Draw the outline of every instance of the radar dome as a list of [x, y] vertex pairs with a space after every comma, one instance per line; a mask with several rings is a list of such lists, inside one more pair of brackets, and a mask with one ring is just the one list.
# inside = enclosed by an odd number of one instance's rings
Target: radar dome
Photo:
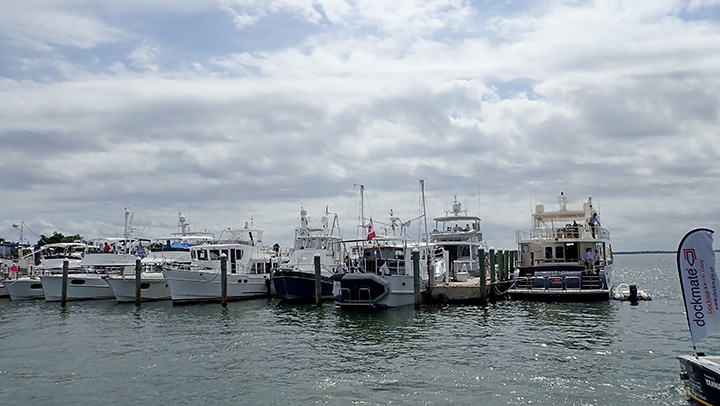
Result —
[[544, 206], [541, 204], [537, 204], [535, 208], [536, 213], [544, 213]]

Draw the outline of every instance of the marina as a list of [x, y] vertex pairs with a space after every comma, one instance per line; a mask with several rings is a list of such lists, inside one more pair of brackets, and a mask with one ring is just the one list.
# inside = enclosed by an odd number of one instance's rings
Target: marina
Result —
[[[482, 305], [428, 305], [419, 309], [409, 306], [377, 312], [355, 312], [336, 307], [333, 303], [296, 305], [266, 298], [229, 303], [226, 308], [216, 304], [174, 307], [170, 301], [143, 303], [140, 307], [107, 300], [68, 303], [66, 307], [44, 301], [15, 301], [0, 299], [0, 338], [4, 344], [0, 377], [3, 404], [12, 406], [38, 403], [67, 404], [115, 404], [238, 402], [249, 405], [276, 404], [292, 399], [294, 404], [393, 404], [528, 405], [535, 404], [580, 405], [686, 405], [687, 401], [676, 360], [691, 346], [673, 254], [616, 255], [615, 278], [635, 283], [653, 294], [653, 300], [632, 305], [626, 301], [572, 303], [502, 300]], [[720, 347], [709, 339], [705, 350], [717, 354]], [[40, 351], [51, 341], [52, 351]]]
[[[264, 230], [249, 221], [240, 229], [227, 229], [219, 238], [202, 238], [192, 243], [180, 236], [151, 240], [132, 237], [132, 214], [126, 209], [125, 236], [88, 241], [80, 256], [50, 255], [49, 246], [28, 256], [35, 258], [45, 250], [47, 260], [25, 259], [29, 275], [5, 282], [6, 288], [26, 279], [42, 287], [43, 295], [0, 299], [3, 323], [2, 338], [28, 340], [20, 313], [42, 314], [52, 322], [43, 334], [90, 334], [72, 340], [95, 340], [98, 333], [114, 347], [137, 348], [125, 329], [146, 329], [150, 336], [135, 339], [154, 340], [153, 334], [180, 340], [182, 349], [157, 342], [154, 346], [162, 374], [151, 378], [165, 387], [179, 366], [195, 377], [200, 364], [202, 380], [211, 378], [216, 367], [247, 382], [248, 367], [268, 370], [269, 381], [260, 386], [261, 374], [253, 377], [254, 384], [219, 396], [224, 402], [241, 394], [248, 404], [278, 403], [277, 389], [259, 390], [284, 379], [279, 393], [314, 403], [346, 404], [361, 396], [372, 403], [471, 404], [681, 404], [691, 394], [694, 399], [706, 399], [711, 384], [698, 394], [683, 383], [704, 382], [700, 370], [690, 366], [716, 363], [716, 357], [671, 355], [682, 362], [683, 371], [662, 379], [668, 385], [643, 394], [625, 392], [622, 375], [586, 376], [587, 362], [610, 373], [608, 362], [628, 362], [625, 336], [639, 334], [637, 318], [677, 316], [676, 292], [663, 274], [671, 268], [665, 255], [628, 255], [617, 259], [612, 252], [608, 229], [587, 222], [596, 212], [589, 197], [581, 210], [569, 210], [561, 193], [558, 211], [536, 206], [529, 233], [516, 232], [518, 250], [495, 250], [484, 241], [479, 217], [468, 214], [457, 200], [444, 216], [434, 218], [436, 227], [421, 240], [408, 239], [405, 222], [390, 211], [389, 223], [362, 221], [359, 228], [368, 238], [348, 241], [333, 233], [336, 223], [326, 208], [318, 226], [312, 226], [303, 208], [291, 251], [263, 243]], [[97, 358], [109, 357], [127, 369], [127, 379], [149, 379], [147, 373], [133, 369], [130, 355], [106, 354], [106, 346], [92, 345]], [[248, 351], [295, 359], [300, 366], [287, 381], [288, 366], [266, 358], [249, 356]], [[113, 375], [87, 359], [88, 366], [72, 362], [85, 375]], [[314, 340], [327, 340], [343, 349], [330, 359]], [[365, 372], [359, 376], [332, 368], [338, 361], [364, 364], [353, 368]], [[551, 373], [540, 367], [529, 378], [520, 363], [548, 363]], [[278, 351], [286, 334], [291, 334], [294, 352]], [[663, 363], [652, 349], [632, 357]], [[613, 287], [609, 272], [619, 264], [619, 280], [631, 280]], [[74, 325], [81, 320], [98, 324], [100, 330], [85, 330]], [[13, 368], [21, 368], [22, 358], [19, 353], [8, 358]], [[321, 372], [321, 382], [305, 375], [307, 368]], [[48, 387], [49, 393], [71, 403], [76, 393], [57, 395]], [[237, 337], [216, 344], [210, 334]], [[243, 358], [236, 368], [221, 361]], [[78, 390], [78, 402], [94, 395]], [[366, 347], [362, 352], [348, 351], [348, 345]], [[109, 318], [120, 330], [102, 326]], [[18, 391], [26, 381], [12, 377]], [[429, 372], [410, 372], [418, 363]], [[505, 356], [491, 348], [512, 348]], [[382, 398], [373, 392], [389, 384]], [[116, 402], [127, 403], [125, 395], [117, 394]], [[676, 310], [656, 313], [655, 306]], [[466, 391], [486, 393], [479, 399]], [[632, 329], [618, 325], [623, 317]], [[533, 383], [552, 382], [547, 389]], [[506, 357], [529, 350], [517, 359]], [[582, 251], [598, 253], [582, 258]]]

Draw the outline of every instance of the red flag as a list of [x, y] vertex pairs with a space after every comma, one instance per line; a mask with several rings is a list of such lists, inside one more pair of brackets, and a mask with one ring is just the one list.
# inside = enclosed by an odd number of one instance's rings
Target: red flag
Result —
[[368, 230], [367, 241], [369, 241], [376, 237], [376, 234], [374, 229], [373, 224], [372, 218], [371, 217], [368, 226]]

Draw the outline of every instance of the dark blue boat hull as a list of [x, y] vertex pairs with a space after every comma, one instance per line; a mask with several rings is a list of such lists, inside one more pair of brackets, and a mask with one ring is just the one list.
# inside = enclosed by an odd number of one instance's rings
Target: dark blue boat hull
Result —
[[[316, 297], [315, 288], [315, 274], [301, 271], [277, 270], [274, 274], [272, 280], [276, 297], [282, 300], [289, 301], [305, 301], [309, 302], [314, 301]], [[333, 282], [329, 277], [323, 276], [321, 280], [322, 299], [333, 299]]]

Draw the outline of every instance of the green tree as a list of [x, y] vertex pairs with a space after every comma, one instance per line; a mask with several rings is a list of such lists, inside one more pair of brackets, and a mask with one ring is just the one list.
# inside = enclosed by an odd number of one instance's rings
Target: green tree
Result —
[[40, 235], [40, 240], [38, 241], [38, 245], [43, 245], [57, 243], [66, 243], [78, 241], [82, 241], [83, 237], [79, 235], [64, 236], [62, 233], [55, 231], [51, 237], [48, 237], [44, 235]]

